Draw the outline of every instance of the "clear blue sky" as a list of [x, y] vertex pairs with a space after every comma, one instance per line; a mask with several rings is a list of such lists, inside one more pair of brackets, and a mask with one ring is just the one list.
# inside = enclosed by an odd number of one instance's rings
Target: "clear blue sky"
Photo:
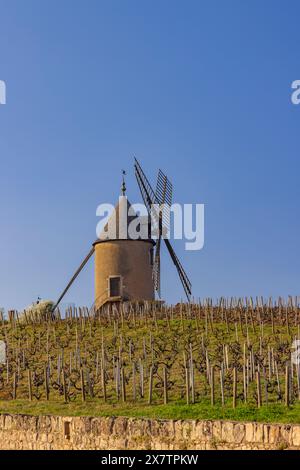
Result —
[[[0, 306], [21, 309], [39, 296], [55, 299], [94, 241], [97, 219], [95, 213], [97, 204], [117, 200], [120, 186], [120, 172], [123, 167], [128, 171], [128, 197], [134, 201], [140, 200], [132, 170], [132, 154], [137, 155], [150, 177], [155, 179], [157, 168], [161, 167], [173, 181], [176, 200], [180, 202], [201, 202], [206, 204], [205, 248], [199, 252], [185, 252], [181, 243], [175, 245], [191, 279], [195, 296], [295, 295], [300, 293], [299, 142], [300, 108], [290, 104], [291, 82], [300, 78], [299, 43], [300, 2], [271, 0], [257, 1], [91, 0], [87, 2], [70, 0], [0, 0], [0, 79], [7, 83], [7, 105], [0, 107]], [[86, 305], [93, 303], [93, 264], [91, 263], [70, 291], [66, 300]], [[180, 299], [182, 291], [170, 260], [163, 256], [163, 293], [168, 302]]]

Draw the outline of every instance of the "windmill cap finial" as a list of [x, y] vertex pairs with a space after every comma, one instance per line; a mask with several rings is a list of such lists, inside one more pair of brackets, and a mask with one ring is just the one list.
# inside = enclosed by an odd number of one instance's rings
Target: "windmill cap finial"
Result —
[[126, 185], [125, 181], [126, 171], [124, 170], [122, 170], [122, 184], [121, 188], [122, 196], [125, 196], [126, 190]]

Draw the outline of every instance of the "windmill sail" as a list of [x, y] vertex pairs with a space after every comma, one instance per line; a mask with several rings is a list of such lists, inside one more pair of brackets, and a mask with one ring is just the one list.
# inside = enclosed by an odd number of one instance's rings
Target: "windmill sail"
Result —
[[161, 241], [162, 236], [166, 236], [169, 229], [170, 223], [170, 207], [172, 203], [172, 185], [165, 174], [159, 169], [155, 194], [156, 200], [159, 201], [158, 229], [158, 240], [156, 245], [155, 258], [153, 270], [153, 277], [155, 290], [157, 291], [159, 298], [161, 298], [161, 288], [160, 281], [161, 277], [160, 273], [161, 267], [160, 259]]
[[[172, 201], [172, 185], [164, 174], [160, 170], [158, 177], [156, 192], [152, 189], [151, 185], [136, 158], [135, 160], [135, 174], [144, 202], [149, 214], [153, 221], [153, 214], [158, 227], [158, 240], [153, 273], [154, 282], [155, 288], [160, 296], [160, 249], [163, 227], [164, 229], [164, 217], [160, 210], [158, 215], [155, 210], [153, 213], [153, 206], [158, 205], [160, 206], [165, 203], [171, 205]], [[165, 243], [172, 260], [176, 268], [188, 300], [190, 300], [191, 290], [191, 283], [171, 244], [169, 240], [163, 237]]]
[[135, 157], [135, 173], [139, 188], [145, 205], [148, 211], [149, 215], [151, 214], [151, 206], [154, 204], [158, 204], [159, 202], [157, 199], [155, 194], [150, 184], [139, 163]]
[[159, 202], [161, 210], [162, 224], [162, 228], [165, 234], [168, 230], [170, 225], [170, 208], [172, 204], [172, 196], [173, 190], [172, 183], [168, 179], [166, 175], [160, 170], [159, 171], [157, 179], [156, 192], [155, 191], [156, 198]]
[[155, 254], [153, 270], [153, 277], [154, 287], [158, 294], [159, 298], [161, 298], [161, 290], [160, 273], [161, 269], [160, 256], [161, 240], [161, 236], [160, 236], [157, 241]]
[[165, 242], [170, 255], [176, 267], [179, 276], [185, 291], [186, 295], [189, 301], [192, 293], [192, 286], [190, 281], [184, 269], [175, 252], [169, 240], [165, 238]]
[[87, 263], [94, 253], [95, 250], [94, 247], [92, 249], [83, 261], [73, 276], [64, 290], [57, 301], [52, 310], [54, 312], [55, 310], [58, 306], [76, 279]]

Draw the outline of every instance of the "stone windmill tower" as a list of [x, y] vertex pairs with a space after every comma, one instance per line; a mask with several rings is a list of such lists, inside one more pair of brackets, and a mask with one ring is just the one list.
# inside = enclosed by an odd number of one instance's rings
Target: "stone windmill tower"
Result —
[[[99, 238], [94, 242], [91, 250], [71, 279], [53, 308], [55, 310], [91, 257], [95, 254], [95, 294], [94, 307], [97, 309], [108, 303], [115, 303], [125, 301], [155, 301], [155, 291], [160, 299], [160, 258], [161, 246], [163, 241], [175, 266], [186, 295], [189, 302], [191, 294], [191, 283], [168, 238], [164, 237], [164, 232], [168, 231], [169, 219], [169, 211], [164, 209], [171, 206], [172, 194], [172, 186], [168, 179], [160, 170], [158, 175], [156, 191], [153, 190], [147, 178], [137, 160], [135, 160], [135, 173], [138, 185], [148, 214], [146, 218], [137, 215], [134, 211], [126, 196], [126, 189], [123, 171], [123, 181], [119, 201]], [[155, 222], [156, 243], [151, 237], [151, 231], [150, 222]], [[140, 226], [132, 236], [131, 226], [135, 223]], [[114, 230], [109, 230], [111, 226]]]
[[97, 309], [107, 302], [112, 302], [132, 300], [154, 300], [155, 296], [154, 291], [154, 285], [152, 277], [153, 265], [153, 249], [155, 242], [151, 239], [147, 226], [147, 232], [149, 236], [145, 238], [132, 238], [129, 228], [130, 224], [138, 218], [127, 198], [125, 194], [126, 190], [124, 179], [123, 178], [122, 190], [122, 194], [116, 207], [106, 227], [110, 225], [114, 228], [114, 234], [109, 236], [105, 230], [96, 242], [93, 244], [95, 255], [95, 305]]

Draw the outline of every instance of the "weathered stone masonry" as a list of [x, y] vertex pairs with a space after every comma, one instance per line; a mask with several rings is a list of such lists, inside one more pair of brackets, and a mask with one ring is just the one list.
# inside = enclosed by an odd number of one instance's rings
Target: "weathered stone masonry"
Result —
[[255, 423], [241, 423], [225, 421], [165, 420], [140, 419], [116, 417], [72, 417], [40, 416], [36, 417], [23, 415], [0, 415], [0, 449], [32, 449], [41, 450], [84, 449], [99, 450], [116, 449], [120, 450], [129, 449], [164, 450], [195, 449], [285, 449], [291, 448], [300, 450], [300, 425], [282, 425]]

